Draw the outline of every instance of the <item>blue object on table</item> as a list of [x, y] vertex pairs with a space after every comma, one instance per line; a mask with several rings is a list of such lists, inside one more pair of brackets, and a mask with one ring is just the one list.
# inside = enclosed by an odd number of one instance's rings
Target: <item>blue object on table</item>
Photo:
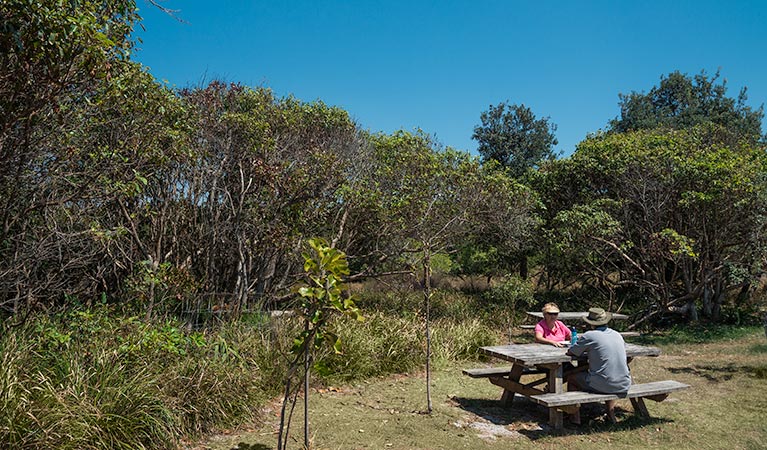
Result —
[[575, 345], [575, 344], [577, 340], [577, 331], [575, 327], [572, 327], [571, 330], [571, 345]]

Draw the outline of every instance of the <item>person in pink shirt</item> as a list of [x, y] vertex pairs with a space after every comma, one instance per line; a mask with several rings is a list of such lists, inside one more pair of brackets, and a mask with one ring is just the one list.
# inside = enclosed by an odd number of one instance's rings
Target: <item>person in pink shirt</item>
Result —
[[548, 344], [558, 347], [563, 347], [570, 342], [571, 336], [571, 331], [564, 323], [558, 320], [559, 308], [555, 303], [546, 303], [542, 309], [544, 317], [535, 327], [535, 341], [539, 343]]

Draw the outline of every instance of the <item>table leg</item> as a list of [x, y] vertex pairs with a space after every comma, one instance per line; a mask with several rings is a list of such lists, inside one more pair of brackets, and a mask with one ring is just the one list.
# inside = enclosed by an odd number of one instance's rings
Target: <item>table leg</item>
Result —
[[[546, 391], [556, 393], [563, 393], [563, 369], [562, 365], [556, 365], [556, 367], [550, 367], [548, 375], [548, 387]], [[563, 412], [555, 407], [551, 407], [549, 410], [549, 420], [550, 424], [554, 429], [559, 430], [563, 428]]]
[[[518, 383], [520, 380], [523, 372], [524, 366], [519, 364], [514, 364], [508, 378], [510, 380]], [[501, 401], [501, 405], [510, 407], [512, 404], [514, 398], [515, 392], [505, 388], [502, 394]]]
[[647, 418], [649, 417], [649, 413], [643, 400], [641, 397], [636, 398], [630, 398], [633, 408], [634, 406], [635, 413], [641, 417]]

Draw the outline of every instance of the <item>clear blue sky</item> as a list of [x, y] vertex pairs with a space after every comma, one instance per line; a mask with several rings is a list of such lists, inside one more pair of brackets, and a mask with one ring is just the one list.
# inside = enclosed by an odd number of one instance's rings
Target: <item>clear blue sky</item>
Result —
[[648, 90], [658, 83], [661, 75], [677, 70], [694, 76], [702, 70], [713, 75], [719, 68], [729, 87], [728, 95], [735, 97], [743, 86], [748, 86], [748, 104], [756, 108], [767, 101], [767, 1], [620, 1], [528, 0], [524, 1], [276, 0], [223, 0], [219, 2], [191, 0], [165, 0], [162, 5], [178, 10], [182, 24], [141, 0], [137, 0], [144, 20], [135, 59], [148, 66], [155, 77], [179, 88], [199, 85], [215, 79], [271, 88], [279, 96], [293, 95], [304, 101], [320, 100], [346, 109], [362, 128], [378, 131], [422, 129], [446, 145], [475, 152], [477, 146], [470, 136], [487, 106], [507, 100], [528, 105], [539, 118], [547, 116], [557, 125], [558, 151], [568, 156], [587, 133], [599, 130], [619, 114], [618, 94]]

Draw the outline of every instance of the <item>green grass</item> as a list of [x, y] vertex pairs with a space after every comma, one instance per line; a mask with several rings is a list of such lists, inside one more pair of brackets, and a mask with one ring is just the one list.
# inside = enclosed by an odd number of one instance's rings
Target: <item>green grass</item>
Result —
[[[619, 401], [617, 425], [604, 421], [602, 409], [588, 407], [584, 412], [584, 425], [577, 427], [566, 422], [564, 433], [556, 433], [547, 426], [548, 416], [546, 409], [519, 398], [511, 408], [500, 407], [498, 400], [501, 390], [482, 379], [470, 379], [461, 375], [460, 368], [479, 364], [475, 361], [442, 365], [434, 374], [432, 390], [434, 409], [431, 415], [422, 414], [426, 406], [424, 375], [419, 372], [371, 379], [338, 386], [333, 389], [315, 389], [310, 395], [311, 439], [314, 449], [460, 449], [557, 448], [580, 449], [607, 448], [694, 449], [707, 448], [759, 449], [767, 439], [767, 430], [762, 422], [767, 412], [767, 380], [763, 376], [767, 363], [767, 353], [749, 351], [765, 345], [764, 330], [745, 331], [737, 329], [728, 332], [723, 330], [704, 343], [659, 343], [663, 353], [659, 358], [637, 358], [632, 365], [632, 372], [638, 382], [665, 379], [673, 379], [692, 385], [691, 389], [672, 394], [664, 403], [646, 402], [652, 419], [642, 419], [633, 415], [630, 401]], [[249, 433], [217, 436], [196, 447], [215, 450], [275, 448], [275, 417], [267, 414], [268, 420]], [[300, 448], [302, 424], [298, 416], [293, 426], [294, 435], [293, 448]]]
[[755, 326], [742, 326], [707, 324], [702, 323], [682, 326], [677, 325], [669, 330], [658, 331], [644, 335], [641, 341], [645, 343], [657, 345], [696, 344], [730, 340], [736, 340], [755, 333], [761, 330], [764, 335], [763, 328]]
[[[236, 331], [233, 326], [209, 335], [189, 332], [172, 322], [144, 323], [134, 318], [115, 315], [104, 309], [72, 311], [54, 317], [40, 316], [31, 318], [26, 325], [0, 337], [0, 441], [11, 448], [26, 449], [175, 449], [183, 439], [199, 437], [207, 433], [256, 419], [260, 405], [277, 393], [280, 381], [263, 380], [259, 367], [279, 364], [274, 354], [260, 349], [254, 352], [247, 348], [258, 336], [271, 351], [277, 350], [270, 332], [252, 328], [246, 333]], [[270, 373], [284, 373], [283, 368]]]

